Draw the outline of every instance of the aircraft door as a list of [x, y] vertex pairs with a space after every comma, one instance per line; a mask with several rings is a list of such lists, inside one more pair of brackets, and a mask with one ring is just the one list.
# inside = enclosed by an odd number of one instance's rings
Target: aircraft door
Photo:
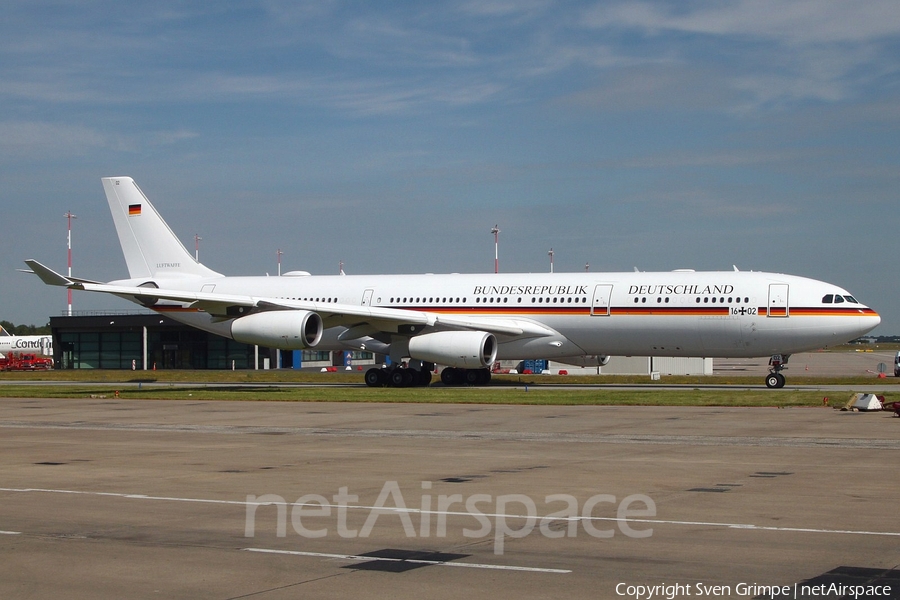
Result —
[[768, 317], [779, 317], [783, 318], [789, 316], [789, 284], [770, 284], [769, 289], [768, 309], [767, 314]]
[[371, 306], [372, 297], [374, 292], [374, 289], [365, 289], [361, 304], [363, 306]]
[[594, 289], [590, 315], [595, 316], [610, 316], [610, 303], [611, 293], [613, 286], [610, 284], [597, 284]]

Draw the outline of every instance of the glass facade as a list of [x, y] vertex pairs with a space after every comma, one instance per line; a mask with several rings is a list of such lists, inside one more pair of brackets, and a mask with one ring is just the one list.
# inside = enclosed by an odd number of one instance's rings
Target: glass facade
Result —
[[[51, 325], [58, 347], [56, 359], [58, 369], [143, 369], [143, 339], [145, 326], [147, 333], [147, 369], [254, 369], [254, 347], [150, 315], [114, 315], [115, 319], [91, 317], [51, 317]], [[261, 356], [269, 351], [261, 350]]]
[[[56, 369], [143, 369], [144, 331], [147, 336], [147, 369], [244, 369], [265, 368], [266, 362], [273, 368], [280, 364], [282, 368], [298, 368], [308, 363], [344, 364], [344, 353], [314, 350], [280, 352], [260, 347], [258, 362], [254, 361], [255, 347], [181, 324], [161, 315], [149, 314], [109, 314], [51, 317], [50, 323], [54, 338]], [[373, 361], [372, 352], [356, 351], [350, 354], [354, 364]]]
[[65, 332], [58, 335], [60, 349], [59, 368], [67, 369], [131, 369], [133, 360], [138, 369], [142, 364], [142, 332], [121, 331], [123, 332]]

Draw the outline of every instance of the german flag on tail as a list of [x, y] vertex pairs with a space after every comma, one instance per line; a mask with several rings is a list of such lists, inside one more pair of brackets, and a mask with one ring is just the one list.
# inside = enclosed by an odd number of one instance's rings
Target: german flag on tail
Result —
[[141, 204], [130, 204], [128, 207], [128, 212], [129, 216], [141, 216]]

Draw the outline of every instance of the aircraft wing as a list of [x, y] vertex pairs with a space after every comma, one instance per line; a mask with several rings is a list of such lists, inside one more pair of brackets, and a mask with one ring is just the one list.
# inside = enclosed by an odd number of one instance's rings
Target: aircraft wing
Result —
[[413, 326], [407, 330], [410, 334], [418, 333], [426, 327], [455, 330], [477, 330], [508, 337], [537, 337], [555, 335], [555, 331], [533, 321], [492, 317], [445, 315], [433, 312], [343, 304], [323, 303], [209, 292], [194, 292], [147, 287], [111, 285], [66, 277], [34, 260], [24, 261], [45, 284], [86, 291], [114, 294], [124, 298], [137, 300], [150, 307], [159, 299], [187, 304], [222, 320], [242, 316], [241, 308], [264, 310], [303, 310], [315, 312], [322, 318], [325, 327], [344, 326], [363, 335], [379, 332], [398, 332], [400, 327]]

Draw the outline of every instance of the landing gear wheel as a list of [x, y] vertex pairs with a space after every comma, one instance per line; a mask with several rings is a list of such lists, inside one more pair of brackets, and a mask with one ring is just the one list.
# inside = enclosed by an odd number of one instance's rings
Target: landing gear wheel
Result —
[[467, 369], [464, 373], [464, 380], [466, 385], [479, 385], [481, 377], [481, 369]]
[[779, 389], [784, 387], [786, 381], [784, 376], [780, 373], [770, 373], [766, 378], [766, 387], [774, 389]]
[[426, 387], [430, 385], [432, 377], [431, 371], [423, 369], [417, 373], [419, 374], [417, 375], [416, 385], [423, 387]]
[[460, 378], [459, 373], [457, 369], [452, 367], [447, 367], [442, 370], [440, 375], [441, 381], [444, 385], [448, 386], [452, 386], [460, 384]]
[[479, 369], [479, 376], [477, 385], [488, 385], [491, 379], [492, 374], [490, 370], [486, 369]]
[[405, 387], [406, 376], [405, 378], [406, 369], [397, 369], [393, 370], [390, 374], [390, 385], [393, 387]]
[[368, 387], [382, 387], [385, 383], [385, 379], [381, 369], [377, 368], [371, 368], [366, 371], [365, 376], [365, 382]]

